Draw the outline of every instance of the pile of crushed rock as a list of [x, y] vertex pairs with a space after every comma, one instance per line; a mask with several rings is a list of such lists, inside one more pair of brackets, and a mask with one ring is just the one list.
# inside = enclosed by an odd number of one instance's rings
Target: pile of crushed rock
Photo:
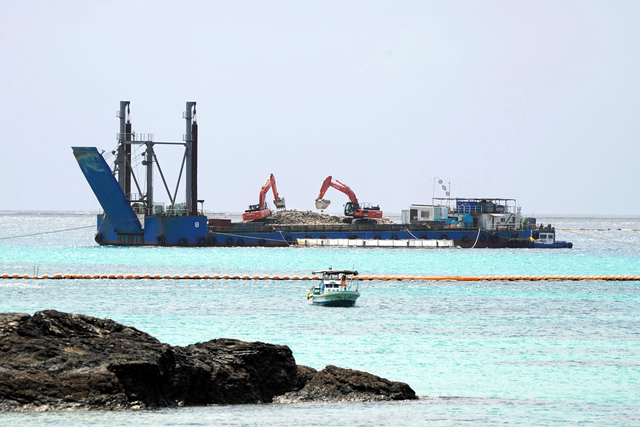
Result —
[[[299, 211], [295, 209], [290, 210], [278, 211], [273, 211], [269, 219], [269, 223], [280, 225], [316, 225], [339, 224], [343, 224], [346, 217], [326, 214], [322, 214], [310, 211]], [[393, 222], [387, 218], [376, 219], [378, 224], [392, 224]]]

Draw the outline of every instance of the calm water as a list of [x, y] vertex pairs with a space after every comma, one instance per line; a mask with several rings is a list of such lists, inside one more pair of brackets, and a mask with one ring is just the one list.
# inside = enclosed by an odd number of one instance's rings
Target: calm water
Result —
[[[640, 283], [592, 281], [566, 282], [371, 282], [361, 284], [362, 296], [354, 308], [326, 308], [309, 306], [305, 297], [310, 281], [139, 280], [0, 280], [0, 310], [29, 313], [48, 308], [109, 318], [139, 328], [170, 344], [180, 345], [222, 337], [290, 345], [298, 363], [321, 369], [328, 364], [358, 369], [410, 384], [422, 398], [414, 402], [219, 406], [150, 411], [2, 414], [0, 421], [20, 425], [184, 425], [408, 425], [495, 424], [548, 425], [586, 423], [593, 425], [640, 425]], [[540, 220], [569, 228], [605, 228], [609, 231], [558, 231], [558, 238], [574, 242], [574, 249], [437, 250], [306, 248], [99, 248], [93, 241], [95, 215], [0, 214], [0, 238], [77, 227], [64, 233], [0, 240], [0, 274], [65, 274], [270, 274], [307, 275], [316, 268], [354, 268], [367, 275], [640, 275], [640, 230], [640, 218], [557, 218]]]

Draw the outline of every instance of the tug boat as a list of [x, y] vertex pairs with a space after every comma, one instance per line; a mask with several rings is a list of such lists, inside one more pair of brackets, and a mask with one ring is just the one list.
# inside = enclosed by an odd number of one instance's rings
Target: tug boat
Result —
[[[328, 270], [321, 270], [312, 272], [313, 275], [320, 275], [320, 281], [313, 285], [307, 294], [307, 298], [314, 305], [318, 305], [336, 307], [349, 307], [354, 306], [356, 301], [360, 295], [358, 291], [357, 284], [353, 284], [353, 277], [358, 275], [358, 271], [344, 270], [333, 270], [331, 266]], [[351, 289], [355, 286], [355, 290]]]

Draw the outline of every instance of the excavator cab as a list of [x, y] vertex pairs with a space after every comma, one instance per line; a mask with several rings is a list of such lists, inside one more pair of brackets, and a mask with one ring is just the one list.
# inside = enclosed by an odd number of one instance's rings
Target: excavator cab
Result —
[[352, 202], [348, 202], [345, 204], [344, 211], [344, 215], [347, 216], [354, 216], [355, 211], [359, 209], [359, 207], [358, 203]]

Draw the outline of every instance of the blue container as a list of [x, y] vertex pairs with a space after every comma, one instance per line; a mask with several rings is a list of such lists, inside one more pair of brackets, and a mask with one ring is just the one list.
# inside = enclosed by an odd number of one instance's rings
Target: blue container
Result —
[[472, 201], [458, 200], [457, 203], [456, 208], [458, 213], [461, 213], [468, 214], [476, 212], [478, 209], [478, 202], [476, 201]]

